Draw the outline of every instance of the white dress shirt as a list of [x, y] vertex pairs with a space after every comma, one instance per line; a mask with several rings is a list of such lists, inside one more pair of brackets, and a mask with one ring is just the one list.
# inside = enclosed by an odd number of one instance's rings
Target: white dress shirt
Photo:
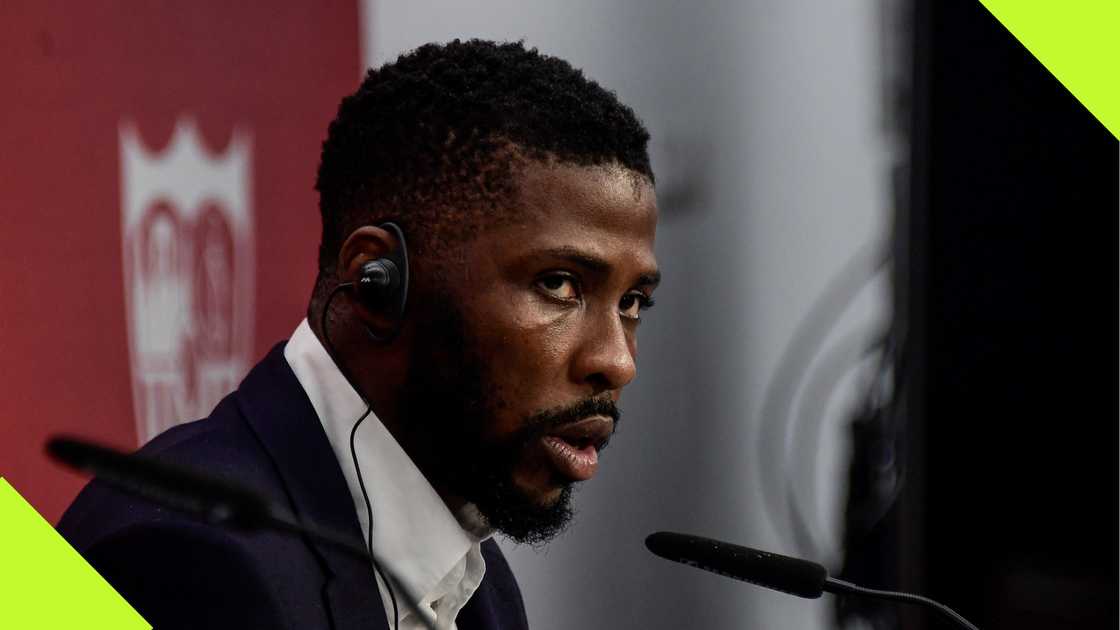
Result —
[[[358, 481], [349, 441], [353, 425], [368, 408], [345, 378], [305, 320], [298, 327], [285, 347], [285, 356], [319, 418], [347, 482], [363, 534], [367, 538], [372, 527], [372, 550], [408, 589], [420, 598], [419, 609], [442, 629], [455, 629], [455, 617], [480, 584], [486, 568], [479, 545], [490, 534], [479, 529], [469, 505], [457, 519], [384, 425], [372, 412], [360, 425], [355, 436], [355, 448], [372, 510], [372, 523], [368, 521], [366, 505]], [[399, 628], [409, 630], [423, 628], [397, 592]], [[376, 576], [390, 627], [394, 627], [393, 608], [387, 585]]]

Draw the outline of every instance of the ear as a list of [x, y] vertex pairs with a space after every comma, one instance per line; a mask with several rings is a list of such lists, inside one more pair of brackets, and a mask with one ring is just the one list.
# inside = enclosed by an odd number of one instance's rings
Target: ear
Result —
[[[337, 266], [340, 282], [356, 283], [360, 275], [362, 266], [366, 263], [386, 256], [400, 246], [397, 237], [393, 232], [374, 225], [365, 225], [352, 232], [340, 248]], [[386, 330], [393, 327], [394, 314], [380, 310], [371, 310], [357, 300], [353, 300], [354, 312], [362, 319], [365, 324], [375, 331]]]

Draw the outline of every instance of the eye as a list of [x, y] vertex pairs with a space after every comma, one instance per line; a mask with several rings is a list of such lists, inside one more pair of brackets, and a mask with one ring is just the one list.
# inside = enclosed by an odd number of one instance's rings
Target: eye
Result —
[[625, 294], [620, 301], [619, 306], [621, 315], [625, 318], [635, 320], [640, 320], [640, 312], [653, 306], [654, 302], [653, 298], [643, 293], [635, 291]]
[[572, 301], [580, 298], [576, 278], [566, 273], [554, 272], [537, 279], [536, 284], [537, 288], [549, 296], [562, 301]]

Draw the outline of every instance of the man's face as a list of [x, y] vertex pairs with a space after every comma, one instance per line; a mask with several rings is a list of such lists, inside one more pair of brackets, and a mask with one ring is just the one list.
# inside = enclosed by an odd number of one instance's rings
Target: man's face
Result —
[[494, 527], [519, 540], [539, 542], [557, 532], [570, 515], [569, 502], [572, 484], [595, 475], [599, 452], [615, 428], [620, 391], [635, 377], [636, 338], [641, 309], [649, 302], [659, 277], [653, 250], [657, 216], [653, 187], [643, 178], [621, 167], [585, 167], [531, 163], [518, 176], [516, 220], [485, 230], [467, 244], [441, 279], [440, 295], [430, 302], [426, 325], [419, 330], [405, 393], [405, 410], [417, 438], [427, 443], [429, 477], [439, 486], [476, 505]]

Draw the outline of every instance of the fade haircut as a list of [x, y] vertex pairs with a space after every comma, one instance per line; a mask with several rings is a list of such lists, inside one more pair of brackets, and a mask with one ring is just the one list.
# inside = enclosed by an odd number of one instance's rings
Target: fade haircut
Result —
[[456, 40], [444, 45], [427, 44], [367, 73], [357, 92], [343, 99], [323, 145], [317, 179], [323, 230], [319, 253], [318, 297], [334, 276], [340, 247], [353, 229], [394, 219], [405, 230], [411, 250], [421, 257], [475, 233], [482, 220], [501, 218], [514, 187], [513, 177], [528, 159], [585, 166], [617, 164], [654, 182], [647, 151], [649, 134], [632, 109], [565, 61], [525, 48], [523, 44]]

